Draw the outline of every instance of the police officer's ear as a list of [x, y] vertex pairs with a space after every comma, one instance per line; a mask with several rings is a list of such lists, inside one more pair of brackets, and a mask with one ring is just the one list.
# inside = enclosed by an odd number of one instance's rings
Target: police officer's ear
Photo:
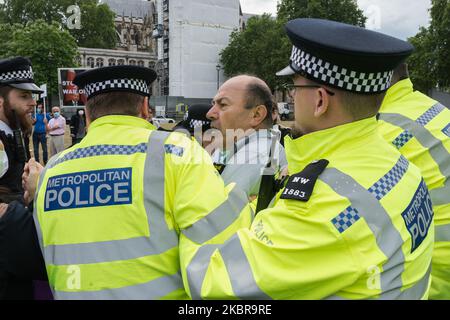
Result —
[[329, 107], [330, 101], [330, 97], [325, 88], [317, 88], [319, 89], [315, 90], [314, 103], [315, 108], [314, 109], [314, 116], [318, 118], [322, 116], [327, 113]]
[[145, 97], [140, 107], [140, 117], [146, 120], [149, 118], [149, 101], [148, 97]]

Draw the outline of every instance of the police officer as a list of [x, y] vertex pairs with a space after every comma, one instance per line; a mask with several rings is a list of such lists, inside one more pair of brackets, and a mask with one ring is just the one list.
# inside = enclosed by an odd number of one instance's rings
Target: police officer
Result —
[[409, 77], [408, 69], [406, 64], [402, 64], [395, 70], [393, 84], [387, 92], [385, 99], [381, 107], [379, 116], [380, 132], [387, 141], [393, 145], [410, 161], [420, 168], [425, 181], [430, 191], [435, 217], [435, 242], [432, 264], [432, 283], [430, 291], [430, 299], [450, 299], [450, 111], [440, 103], [413, 89], [413, 85]]
[[430, 278], [430, 267], [434, 234], [433, 215], [429, 193], [417, 167], [411, 164], [378, 135], [376, 116], [392, 76], [392, 71], [413, 50], [410, 44], [369, 30], [336, 22], [317, 19], [297, 19], [287, 23], [286, 30], [294, 46], [289, 66], [278, 75], [293, 75], [292, 92], [295, 102], [295, 135], [285, 140], [290, 176], [274, 207], [263, 211], [255, 218], [251, 228], [239, 230], [226, 244], [218, 246], [200, 246], [184, 238], [182, 245], [197, 250], [183, 257], [182, 263], [186, 268], [187, 288], [193, 298], [312, 299], [418, 299], [427, 297]]
[[31, 93], [38, 93], [42, 92], [34, 82], [31, 62], [27, 59], [22, 57], [0, 60], [0, 202], [10, 202], [14, 200], [21, 200], [23, 192], [21, 182], [21, 178], [26, 160], [27, 151], [25, 148], [22, 132], [31, 132], [32, 125], [30, 116], [34, 109], [36, 102]]
[[187, 112], [186, 112], [184, 120], [176, 124], [173, 130], [176, 131], [181, 131], [185, 133], [190, 135], [191, 137], [195, 137], [202, 142], [202, 137], [198, 138], [194, 135], [199, 134], [201, 135], [211, 128], [211, 121], [205, 116], [211, 108], [211, 105], [205, 104], [195, 104], [190, 106]]
[[[34, 82], [31, 62], [27, 59], [22, 57], [0, 60], [0, 207], [0, 300], [7, 299], [33, 299], [33, 284], [32, 280], [45, 279], [44, 267], [37, 243], [33, 241], [36, 235], [31, 232], [21, 232], [25, 230], [31, 230], [33, 224], [27, 209], [23, 205], [22, 175], [28, 151], [23, 139], [23, 133], [31, 132], [32, 124], [30, 115], [34, 110], [36, 103], [31, 93], [38, 93], [42, 92]], [[29, 259], [33, 264], [23, 263], [24, 259]], [[15, 254], [17, 249], [22, 253]]]
[[250, 225], [251, 211], [244, 208], [248, 199], [233, 186], [226, 187], [216, 172], [208, 155], [198, 144], [181, 133], [158, 132], [147, 120], [150, 86], [157, 74], [151, 69], [134, 66], [117, 66], [96, 69], [78, 75], [73, 82], [87, 94], [86, 119], [89, 132], [81, 142], [51, 159], [39, 179], [34, 208], [34, 216], [41, 247], [47, 268], [51, 288], [56, 299], [180, 299], [187, 298], [181, 277], [179, 257], [184, 254], [184, 249], [178, 247], [179, 238], [187, 238], [196, 243], [221, 243], [238, 228]]

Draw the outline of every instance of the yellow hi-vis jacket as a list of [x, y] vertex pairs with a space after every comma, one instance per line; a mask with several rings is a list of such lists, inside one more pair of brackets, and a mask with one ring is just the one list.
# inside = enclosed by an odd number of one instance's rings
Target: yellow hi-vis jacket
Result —
[[409, 79], [405, 79], [392, 86], [388, 91], [380, 111], [379, 131], [385, 139], [399, 150], [405, 157], [419, 168], [430, 191], [435, 217], [435, 243], [432, 264], [432, 283], [430, 291], [430, 299], [450, 299], [450, 111], [438, 102], [417, 91], [413, 91], [413, 85]]
[[51, 159], [39, 181], [35, 206], [34, 217], [51, 287], [56, 299], [187, 299], [181, 278], [179, 258], [179, 236], [198, 243], [222, 243], [241, 227], [249, 227], [251, 220], [251, 212], [246, 210], [247, 197], [231, 185], [227, 188], [214, 168], [209, 156], [201, 147], [183, 134], [158, 132], [146, 120], [128, 116], [105, 116], [93, 122], [87, 135], [82, 142]]
[[[251, 229], [241, 229], [223, 245], [200, 246], [185, 238], [180, 244], [183, 248], [181, 257], [186, 289], [193, 298], [292, 299], [427, 299], [434, 233], [433, 216], [430, 197], [419, 170], [377, 134], [377, 121], [374, 117], [367, 119], [312, 133], [294, 140], [286, 138], [285, 143], [289, 169], [291, 176], [274, 207], [262, 211], [256, 216]], [[305, 174], [307, 168], [323, 162], [328, 159], [328, 165], [320, 175]], [[308, 201], [287, 198], [304, 197], [309, 188], [312, 193]], [[315, 185], [311, 182], [318, 177]]]

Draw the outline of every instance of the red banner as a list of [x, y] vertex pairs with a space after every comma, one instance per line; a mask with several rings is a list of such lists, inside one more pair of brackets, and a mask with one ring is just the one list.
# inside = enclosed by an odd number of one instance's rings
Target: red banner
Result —
[[59, 89], [60, 105], [63, 107], [84, 107], [86, 104], [86, 97], [83, 90], [80, 90], [73, 82], [76, 75], [80, 73], [89, 70], [84, 68], [58, 68], [59, 76]]

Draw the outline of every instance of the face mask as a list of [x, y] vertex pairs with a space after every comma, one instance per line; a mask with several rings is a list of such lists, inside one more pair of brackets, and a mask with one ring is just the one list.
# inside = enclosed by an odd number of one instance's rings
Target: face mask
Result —
[[42, 112], [42, 109], [37, 109], [37, 112], [40, 114], [42, 114], [43, 110]]
[[57, 118], [61, 115], [60, 114], [59, 112], [54, 112], [54, 117]]
[[84, 111], [80, 110], [79, 112], [78, 110], [78, 114], [81, 116], [85, 115], [84, 114]]

